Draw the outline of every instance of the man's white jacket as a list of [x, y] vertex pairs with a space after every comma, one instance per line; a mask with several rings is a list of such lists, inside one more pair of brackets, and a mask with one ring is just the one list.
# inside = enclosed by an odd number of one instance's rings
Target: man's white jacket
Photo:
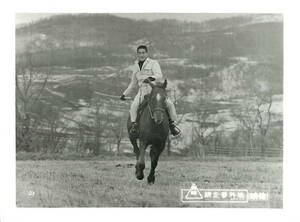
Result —
[[155, 78], [155, 82], [162, 82], [163, 77], [159, 63], [155, 60], [148, 58], [144, 61], [141, 71], [138, 64], [138, 61], [135, 61], [135, 64], [130, 67], [129, 70], [132, 71], [131, 81], [128, 87], [123, 93], [125, 96], [129, 95], [136, 86], [139, 86], [139, 88], [142, 92], [144, 94], [150, 93], [151, 89], [148, 84], [142, 82], [146, 79], [146, 78], [151, 77]]

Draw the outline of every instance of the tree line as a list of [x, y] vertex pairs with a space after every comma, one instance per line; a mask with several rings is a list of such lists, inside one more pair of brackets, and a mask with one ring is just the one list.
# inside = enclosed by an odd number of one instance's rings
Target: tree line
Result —
[[[33, 66], [32, 57], [28, 55], [25, 62], [17, 59], [16, 66], [16, 152], [70, 153], [94, 156], [105, 154], [121, 154], [130, 151], [130, 145], [127, 139], [126, 124], [129, 107], [118, 107], [119, 112], [117, 116], [110, 111], [115, 110], [116, 102], [110, 102], [94, 94], [89, 105], [91, 109], [88, 118], [76, 119], [64, 114], [63, 107], [52, 105], [45, 98], [48, 92], [49, 80], [53, 70], [50, 65], [40, 69]], [[169, 139], [166, 148], [166, 155], [186, 155], [202, 159], [209, 155], [248, 156], [282, 156], [282, 122], [273, 120], [276, 114], [271, 111], [273, 100], [273, 94], [271, 90], [263, 91], [256, 89], [251, 89], [249, 93], [249, 99], [242, 102], [238, 107], [232, 108], [230, 116], [236, 121], [235, 130], [229, 130], [223, 127], [225, 120], [216, 118], [218, 111], [211, 102], [208, 95], [204, 94], [199, 96], [195, 102], [191, 104], [187, 103], [184, 94], [174, 98], [180, 117], [178, 123], [188, 122], [191, 129], [190, 140], [188, 145], [181, 147], [180, 142], [183, 138], [176, 140]], [[259, 70], [263, 73], [267, 70]]]

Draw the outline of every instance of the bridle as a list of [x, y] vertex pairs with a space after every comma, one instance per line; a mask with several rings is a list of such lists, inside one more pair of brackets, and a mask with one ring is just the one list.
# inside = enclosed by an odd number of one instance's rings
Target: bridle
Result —
[[[155, 108], [152, 110], [150, 104], [150, 103], [152, 96], [149, 98], [148, 107], [151, 119], [154, 120], [154, 115], [152, 115], [156, 112], [162, 112], [162, 113], [166, 112], [166, 109], [164, 108], [159, 107]], [[165, 101], [164, 102], [165, 104]]]
[[154, 118], [153, 113], [159, 111], [163, 113], [165, 112], [165, 109], [158, 107], [159, 108], [154, 108], [152, 112], [149, 102], [148, 104], [148, 107], [151, 119], [154, 120]]

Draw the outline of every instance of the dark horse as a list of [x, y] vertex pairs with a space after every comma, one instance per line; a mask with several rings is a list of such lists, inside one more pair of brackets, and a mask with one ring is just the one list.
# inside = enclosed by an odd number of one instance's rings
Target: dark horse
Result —
[[[169, 132], [169, 120], [168, 115], [166, 109], [166, 105], [165, 101], [167, 96], [166, 89], [167, 84], [167, 80], [165, 80], [164, 83], [159, 83], [155, 84], [150, 82], [148, 83], [152, 88], [150, 95], [148, 95], [148, 103], [143, 110], [139, 115], [138, 121], [139, 131], [138, 138], [133, 136], [129, 132], [131, 125], [130, 117], [128, 118], [128, 122], [127, 126], [130, 140], [133, 146], [136, 157], [136, 172], [135, 172], [137, 180], [141, 180], [145, 177], [143, 171], [145, 168], [145, 161], [144, 157], [146, 148], [151, 145], [150, 155], [151, 159], [151, 169], [149, 175], [147, 179], [149, 184], [153, 184], [155, 180], [155, 169], [157, 165], [159, 157], [165, 147], [166, 142]], [[139, 144], [138, 146], [137, 139], [139, 139]]]

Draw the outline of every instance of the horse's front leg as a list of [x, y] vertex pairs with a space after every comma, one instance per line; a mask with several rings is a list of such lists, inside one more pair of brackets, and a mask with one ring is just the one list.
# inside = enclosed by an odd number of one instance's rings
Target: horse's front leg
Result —
[[139, 148], [137, 144], [137, 139], [131, 139], [130, 137], [130, 140], [133, 146], [135, 155], [136, 155], [136, 160], [138, 160], [139, 156]]
[[162, 149], [156, 149], [156, 147], [152, 147], [150, 152], [151, 162], [151, 167], [149, 175], [147, 179], [149, 185], [150, 184], [154, 184], [155, 180], [155, 169], [157, 166], [159, 157], [162, 151]]
[[139, 154], [137, 159], [136, 168], [136, 177], [138, 180], [142, 180], [144, 178], [144, 174], [143, 171], [145, 168], [145, 158], [144, 160], [145, 154], [146, 144], [142, 141], [140, 141], [139, 150]]

